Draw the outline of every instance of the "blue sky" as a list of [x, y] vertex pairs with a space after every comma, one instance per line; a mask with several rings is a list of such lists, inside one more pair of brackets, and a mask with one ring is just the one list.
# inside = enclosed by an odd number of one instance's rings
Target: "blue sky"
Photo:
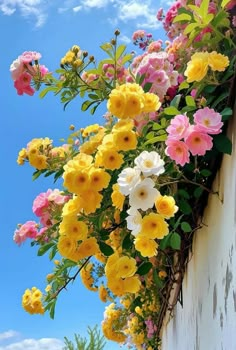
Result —
[[[37, 257], [37, 249], [32, 249], [28, 242], [19, 247], [14, 244], [12, 237], [17, 224], [35, 219], [32, 213], [32, 203], [35, 197], [49, 188], [57, 188], [50, 179], [43, 178], [33, 182], [32, 177], [33, 169], [28, 166], [19, 167], [16, 163], [18, 151], [28, 143], [32, 138], [49, 136], [59, 146], [59, 139], [69, 134], [69, 125], [73, 124], [79, 128], [100, 121], [103, 109], [98, 109], [96, 116], [80, 112], [80, 101], [73, 101], [64, 112], [58, 98], [48, 94], [42, 101], [38, 96], [17, 96], [9, 71], [9, 66], [22, 52], [30, 50], [42, 53], [41, 64], [45, 64], [51, 72], [59, 67], [60, 59], [71, 46], [76, 44], [98, 59], [102, 56], [98, 46], [111, 39], [116, 28], [121, 30], [120, 40], [128, 44], [130, 52], [134, 48], [129, 41], [134, 30], [143, 29], [152, 32], [156, 39], [164, 36], [155, 17], [158, 8], [163, 5], [161, 1], [153, 0], [132, 1], [118, 0], [62, 0], [58, 1], [40, 0], [0, 0], [0, 20], [1, 34], [0, 67], [1, 74], [0, 87], [1, 124], [0, 129], [2, 147], [0, 181], [1, 185], [0, 230], [0, 258], [1, 278], [0, 301], [0, 350], [61, 350], [64, 336], [72, 338], [74, 333], [85, 335], [87, 326], [101, 323], [105, 305], [100, 302], [97, 294], [86, 290], [78, 281], [61, 295], [57, 304], [55, 320], [51, 320], [48, 314], [41, 316], [31, 316], [21, 308], [21, 298], [25, 289], [34, 286], [44, 289], [46, 284], [45, 277], [53, 269], [53, 263], [49, 262], [47, 256]], [[106, 350], [120, 349], [118, 344], [107, 342]]]

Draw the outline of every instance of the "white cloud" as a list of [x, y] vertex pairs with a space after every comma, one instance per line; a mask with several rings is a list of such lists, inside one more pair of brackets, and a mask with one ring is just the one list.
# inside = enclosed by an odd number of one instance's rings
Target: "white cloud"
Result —
[[4, 15], [11, 15], [17, 10], [19, 10], [23, 16], [31, 19], [32, 18], [36, 19], [35, 27], [39, 27], [43, 25], [47, 17], [46, 12], [44, 6], [44, 0], [0, 0], [0, 12], [1, 10]]
[[78, 11], [82, 10], [82, 6], [77, 6], [73, 8], [74, 13], [75, 12], [80, 12]]
[[2, 333], [0, 333], [0, 341], [2, 341], [10, 338], [15, 337], [19, 335], [19, 333], [13, 330], [9, 330], [7, 331], [6, 331]]
[[131, 40], [128, 36], [124, 35], [120, 35], [119, 37], [119, 41], [126, 43], [124, 44], [128, 44], [132, 41]]
[[34, 339], [25, 339], [19, 342], [17, 342], [4, 346], [0, 346], [0, 350], [62, 350], [64, 345], [64, 344], [61, 340], [53, 338], [43, 338], [38, 340]]
[[107, 0], [82, 0], [81, 3], [84, 7], [93, 8], [101, 8], [105, 7], [110, 3], [108, 2], [112, 3], [114, 1], [110, 0], [111, 1]]

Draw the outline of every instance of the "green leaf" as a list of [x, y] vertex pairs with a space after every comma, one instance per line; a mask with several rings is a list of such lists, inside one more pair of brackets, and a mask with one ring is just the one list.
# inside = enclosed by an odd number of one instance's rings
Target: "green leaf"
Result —
[[151, 262], [143, 262], [138, 268], [137, 272], [136, 273], [142, 276], [147, 274], [153, 266]]
[[179, 85], [178, 91], [180, 91], [184, 89], [188, 89], [189, 88], [189, 84], [185, 81], [183, 82]]
[[178, 15], [174, 18], [173, 23], [174, 23], [182, 21], [189, 21], [193, 18], [192, 17], [191, 15], [186, 13], [183, 13]]
[[153, 271], [153, 279], [155, 283], [158, 288], [162, 288], [164, 283], [160, 278], [158, 275], [157, 271], [155, 268]]
[[122, 59], [121, 65], [122, 64], [123, 65], [127, 62], [131, 61], [133, 57], [133, 55], [131, 54], [126, 54]]
[[200, 172], [202, 176], [207, 177], [211, 175], [213, 173], [208, 169], [202, 169]]
[[137, 74], [136, 77], [136, 83], [140, 85], [142, 85], [143, 82], [145, 78], [145, 74], [139, 75], [141, 74]]
[[122, 44], [118, 46], [116, 50], [116, 53], [115, 57], [116, 61], [119, 59], [124, 52], [126, 48], [126, 45]]
[[54, 246], [55, 243], [54, 242], [50, 242], [50, 243], [45, 244], [38, 249], [38, 251], [37, 255], [40, 256], [44, 255], [50, 248]]
[[220, 152], [231, 155], [232, 151], [232, 143], [227, 136], [223, 134], [219, 134], [214, 137], [214, 143], [216, 147]]
[[97, 101], [91, 101], [87, 100], [83, 102], [81, 106], [81, 110], [84, 111], [88, 110], [89, 107]]
[[52, 304], [51, 305], [49, 314], [51, 319], [54, 319], [55, 313], [56, 299], [52, 302]]
[[100, 98], [95, 94], [90, 93], [89, 95], [88, 93], [88, 97], [92, 100], [97, 100]]
[[223, 8], [227, 7], [225, 6], [232, 0], [222, 0], [221, 7]]
[[181, 114], [180, 111], [175, 107], [172, 106], [168, 107], [164, 109], [164, 113], [167, 115], [175, 116], [176, 115]]
[[200, 198], [201, 194], [202, 196], [203, 191], [204, 191], [202, 187], [198, 187], [194, 190], [193, 194], [195, 198]]
[[155, 130], [159, 130], [163, 128], [162, 125], [161, 125], [156, 122], [154, 122], [152, 128], [152, 130], [157, 131]]
[[182, 197], [186, 199], [190, 199], [190, 195], [189, 194], [186, 190], [182, 189], [179, 189], [177, 193], [177, 195]]
[[212, 108], [214, 109], [217, 105], [228, 97], [229, 93], [229, 91], [227, 91], [223, 93], [216, 99], [214, 101], [211, 105], [211, 109]]
[[184, 214], [189, 215], [192, 211], [192, 209], [189, 203], [183, 199], [181, 199], [178, 203], [180, 211]]
[[194, 29], [200, 26], [199, 25], [198, 23], [189, 23], [191, 24], [187, 25], [183, 33], [185, 35], [189, 34], [189, 33], [193, 32]]
[[58, 89], [57, 88], [52, 86], [51, 86], [44, 88], [39, 94], [39, 96], [40, 98], [44, 98], [46, 94], [50, 91], [54, 91]]
[[42, 169], [44, 170], [36, 170], [33, 174], [32, 179], [33, 181], [37, 179], [39, 176], [47, 171], [47, 169]]
[[113, 248], [107, 244], [101, 241], [100, 240], [99, 245], [100, 249], [102, 253], [106, 256], [109, 256], [113, 254], [114, 252]]
[[179, 234], [177, 233], [173, 233], [170, 238], [170, 245], [172, 249], [179, 250], [181, 245], [181, 238]]
[[224, 110], [219, 113], [222, 115], [222, 120], [225, 121], [229, 119], [233, 114], [233, 112], [231, 108], [227, 107], [223, 109]]
[[189, 223], [187, 222], [182, 222], [181, 224], [181, 228], [183, 232], [187, 233], [192, 231], [192, 229]]
[[194, 98], [191, 96], [186, 96], [185, 99], [187, 106], [191, 106], [195, 107], [196, 105]]
[[57, 247], [56, 243], [50, 252], [49, 255], [49, 259], [52, 260], [55, 256], [58, 250]]
[[153, 144], [159, 142], [163, 142], [167, 139], [167, 135], [166, 133], [161, 135], [151, 138], [153, 139], [150, 139], [144, 143], [144, 145]]
[[122, 245], [122, 250], [128, 250], [132, 247], [133, 243], [132, 238], [131, 240], [131, 235], [129, 234], [127, 234], [123, 240]]
[[150, 82], [149, 82], [145, 83], [145, 85], [143, 87], [143, 89], [145, 93], [149, 92], [150, 88], [152, 87], [152, 83]]
[[176, 95], [173, 99], [170, 104], [171, 107], [174, 107], [178, 108], [179, 106], [179, 104], [181, 100], [181, 94], [177, 94], [179, 95]]

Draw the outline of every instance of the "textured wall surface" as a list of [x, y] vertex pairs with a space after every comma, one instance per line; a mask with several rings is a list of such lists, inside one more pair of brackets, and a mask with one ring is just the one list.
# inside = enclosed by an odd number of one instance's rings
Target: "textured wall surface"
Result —
[[231, 156], [225, 155], [221, 168], [217, 175], [213, 187], [214, 191], [219, 191], [219, 195], [210, 195], [203, 219], [204, 226], [195, 234], [193, 245], [193, 253], [185, 274], [183, 284], [183, 307], [178, 303], [174, 310], [173, 317], [166, 315], [162, 331], [162, 350], [236, 350], [236, 117], [230, 126], [229, 136], [233, 143], [233, 152]]

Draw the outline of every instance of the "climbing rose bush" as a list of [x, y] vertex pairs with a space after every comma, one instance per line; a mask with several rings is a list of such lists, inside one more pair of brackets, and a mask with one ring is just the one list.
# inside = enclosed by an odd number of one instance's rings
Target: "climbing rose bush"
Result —
[[83, 97], [81, 108], [83, 112], [98, 113], [100, 104], [105, 104], [107, 108], [103, 125], [93, 124], [77, 130], [75, 126], [70, 126], [71, 131], [63, 145], [55, 145], [49, 137], [33, 139], [19, 151], [17, 162], [20, 166], [28, 162], [34, 169], [33, 178], [52, 175], [55, 181], [60, 180], [61, 186], [39, 194], [32, 203], [32, 210], [38, 221], [30, 220], [18, 226], [14, 234], [14, 242], [19, 245], [30, 239], [32, 245], [38, 247], [38, 256], [49, 253], [49, 259], [55, 261], [52, 270], [47, 276], [47, 284], [43, 293], [35, 287], [26, 290], [22, 298], [22, 307], [31, 314], [42, 314], [48, 311], [53, 319], [57, 299], [62, 291], [78, 277], [89, 291], [98, 292], [101, 301], [106, 304], [102, 329], [106, 338], [135, 349], [158, 349], [160, 344], [160, 331], [165, 311], [173, 308], [176, 302], [169, 303], [170, 291], [176, 283], [181, 283], [185, 264], [194, 233], [199, 226], [199, 220], [217, 168], [217, 161], [223, 153], [231, 154], [231, 143], [226, 135], [227, 121], [231, 117], [233, 104], [231, 94], [235, 72], [235, 18], [231, 11], [235, 5], [235, 1], [179, 0], [174, 3], [166, 13], [162, 8], [157, 11], [157, 20], [161, 21], [169, 39], [166, 43], [141, 29], [133, 33], [133, 43], [143, 51], [138, 56], [127, 52], [126, 46], [118, 43], [120, 32], [116, 30], [110, 42], [100, 45], [107, 57], [99, 62], [77, 45], [72, 46], [61, 60], [59, 69], [52, 73], [41, 63], [41, 53], [31, 51], [22, 53], [10, 66], [13, 83], [19, 95], [25, 94], [32, 95], [38, 90], [41, 97], [51, 92], [60, 97], [65, 107], [76, 98]]

